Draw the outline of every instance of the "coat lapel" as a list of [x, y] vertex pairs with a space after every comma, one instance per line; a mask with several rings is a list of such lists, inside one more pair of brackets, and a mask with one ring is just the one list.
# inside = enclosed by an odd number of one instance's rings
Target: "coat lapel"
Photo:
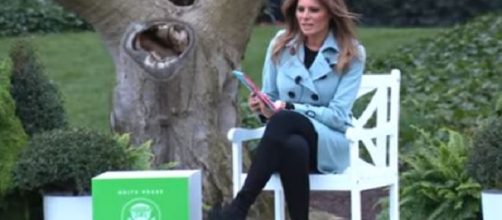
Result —
[[311, 73], [311, 77], [314, 81], [330, 73], [331, 73], [332, 69], [330, 66], [329, 60], [322, 54], [324, 53], [319, 53], [316, 57], [312, 65], [310, 66], [309, 71]]
[[290, 57], [286, 60], [290, 60], [287, 65], [288, 70], [285, 74], [292, 78], [295, 82], [300, 81], [298, 83], [310, 90], [317, 95], [318, 91], [314, 83], [314, 81], [332, 72], [333, 66], [337, 63], [338, 45], [332, 31], [330, 31], [319, 51], [321, 52], [316, 57], [311, 67], [307, 70], [304, 64], [304, 55], [305, 53], [303, 44], [298, 37], [286, 44], [286, 52]]
[[294, 81], [294, 83], [297, 83], [310, 90], [315, 93], [317, 93], [317, 90], [310, 75], [309, 71], [305, 68], [304, 61], [304, 56], [305, 52], [303, 46], [300, 42], [296, 44], [290, 44], [286, 45], [288, 54], [286, 60], [288, 60], [285, 71], [284, 73]]
[[323, 77], [328, 74], [332, 72], [334, 65], [336, 65], [338, 52], [339, 51], [335, 36], [334, 36], [332, 31], [330, 31], [327, 36], [321, 47], [317, 56], [309, 70], [311, 74], [313, 81]]

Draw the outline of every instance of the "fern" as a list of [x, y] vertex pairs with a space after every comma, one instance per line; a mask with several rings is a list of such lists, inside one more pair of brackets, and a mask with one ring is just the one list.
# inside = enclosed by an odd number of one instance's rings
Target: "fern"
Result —
[[121, 135], [117, 134], [114, 137], [115, 141], [126, 151], [130, 161], [132, 161], [132, 165], [131, 170], [147, 170], [151, 169], [152, 159], [153, 159], [153, 155], [151, 151], [151, 146], [152, 142], [151, 140], [147, 141], [142, 144], [138, 146], [131, 144], [130, 136], [129, 132]]
[[467, 153], [471, 145], [471, 139], [455, 131], [447, 129], [442, 129], [433, 136], [429, 133], [421, 129], [415, 128], [420, 136], [415, 142], [413, 151], [409, 154], [405, 155], [401, 158], [404, 162], [406, 169], [401, 175], [401, 205], [403, 213], [413, 213], [408, 216], [401, 216], [407, 219], [425, 219], [429, 220], [444, 219], [476, 219], [479, 214], [480, 185], [466, 174], [465, 167]]

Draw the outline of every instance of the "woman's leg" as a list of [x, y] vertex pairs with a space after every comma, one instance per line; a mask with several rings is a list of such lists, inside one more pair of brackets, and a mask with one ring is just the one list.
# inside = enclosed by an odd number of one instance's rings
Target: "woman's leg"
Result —
[[[246, 215], [249, 208], [263, 188], [274, 172], [280, 172], [282, 181], [284, 174], [288, 190], [285, 189], [286, 199], [289, 207], [291, 202], [293, 206], [305, 206], [308, 214], [308, 194], [309, 189], [308, 180], [309, 163], [317, 165], [316, 161], [311, 160], [309, 155], [313, 155], [316, 159], [316, 149], [313, 154], [308, 152], [303, 154], [302, 161], [297, 164], [307, 164], [299, 166], [297, 165], [291, 168], [287, 168], [288, 164], [297, 163], [295, 159], [299, 153], [305, 149], [309, 152], [311, 148], [317, 148], [317, 135], [313, 126], [306, 117], [298, 113], [291, 111], [281, 111], [272, 116], [268, 122], [267, 127], [258, 147], [250, 168], [245, 182], [241, 190], [233, 201], [228, 211], [232, 212], [234, 216], [242, 217]], [[303, 179], [303, 184], [292, 185], [296, 179]], [[301, 167], [301, 177], [293, 173], [298, 171], [296, 167]], [[300, 197], [299, 192], [295, 192], [298, 188], [303, 188]], [[294, 143], [297, 139], [301, 144]], [[294, 178], [291, 180], [286, 180], [291, 177]], [[305, 199], [305, 191], [308, 193]], [[301, 199], [303, 203], [297, 201]]]
[[290, 131], [288, 135], [283, 139], [281, 153], [283, 157], [279, 166], [279, 172], [284, 191], [289, 213], [292, 220], [304, 220], [308, 219], [308, 214], [310, 194], [309, 172], [317, 172], [317, 135], [313, 126], [309, 120], [304, 116], [296, 113], [287, 115], [288, 119], [293, 120], [296, 125], [294, 129]]
[[278, 171], [280, 156], [280, 144], [275, 141], [266, 135], [264, 135], [259, 144], [254, 156], [246, 179], [241, 189], [234, 200], [232, 202], [229, 211], [235, 213], [233, 217], [244, 219], [250, 207], [255, 202], [256, 198], [270, 178], [272, 174]]
[[285, 197], [289, 213], [292, 220], [304, 220], [308, 219], [309, 200], [310, 196], [309, 177], [309, 157], [311, 153], [307, 142], [305, 138], [299, 135], [291, 135], [286, 141], [284, 147], [286, 148], [283, 152], [284, 157], [281, 162], [279, 172], [285, 195]]

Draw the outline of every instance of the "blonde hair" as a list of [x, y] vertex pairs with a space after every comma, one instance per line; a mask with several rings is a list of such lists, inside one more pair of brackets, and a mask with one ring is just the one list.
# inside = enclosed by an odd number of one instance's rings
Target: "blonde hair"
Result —
[[[356, 28], [355, 21], [359, 16], [349, 11], [344, 0], [317, 0], [322, 5], [327, 8], [331, 16], [331, 19], [329, 25], [336, 39], [340, 49], [340, 53], [336, 67], [336, 70], [340, 73], [344, 72], [353, 58], [358, 55], [357, 48], [355, 43], [356, 35]], [[299, 35], [301, 39], [304, 39], [297, 20], [296, 17], [296, 11], [298, 0], [286, 0], [282, 6], [282, 11], [285, 17], [286, 30], [285, 33], [280, 36], [273, 47], [272, 54], [273, 59], [277, 60], [280, 52], [285, 46], [289, 42], [298, 35]]]

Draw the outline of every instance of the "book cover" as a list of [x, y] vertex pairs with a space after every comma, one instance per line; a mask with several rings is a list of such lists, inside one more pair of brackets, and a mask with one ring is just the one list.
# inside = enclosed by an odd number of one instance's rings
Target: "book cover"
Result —
[[265, 103], [268, 108], [274, 111], [278, 110], [273, 103], [266, 94], [262, 92], [246, 74], [240, 71], [236, 70], [235, 69], [232, 73], [241, 83], [247, 87], [249, 91], [253, 93], [264, 103]]

